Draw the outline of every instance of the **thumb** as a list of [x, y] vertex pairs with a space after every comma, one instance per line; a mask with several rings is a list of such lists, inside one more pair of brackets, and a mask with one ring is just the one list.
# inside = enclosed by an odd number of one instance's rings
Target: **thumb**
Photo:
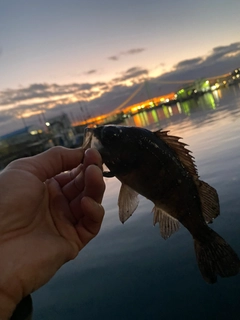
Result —
[[10, 169], [18, 169], [26, 171], [31, 173], [37, 177], [43, 182], [47, 180], [64, 171], [70, 170], [78, 166], [82, 162], [84, 155], [84, 149], [80, 148], [76, 149], [70, 149], [62, 147], [57, 146], [50, 149], [44, 152], [32, 157], [20, 159], [13, 162], [7, 167]]

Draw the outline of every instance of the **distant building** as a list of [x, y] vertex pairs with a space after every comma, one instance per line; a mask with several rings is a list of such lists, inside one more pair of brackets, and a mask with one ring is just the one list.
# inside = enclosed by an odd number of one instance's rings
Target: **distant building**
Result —
[[240, 81], [240, 68], [236, 68], [236, 69], [232, 71], [231, 76], [231, 82], [232, 84], [237, 83]]
[[176, 96], [177, 94], [177, 100], [179, 101], [183, 101], [192, 98], [197, 97], [203, 94], [211, 89], [209, 80], [204, 79], [201, 79], [197, 80], [191, 84], [184, 87], [177, 91]]
[[63, 114], [50, 119], [45, 123], [48, 128], [50, 134], [51, 134], [54, 145], [58, 145], [62, 146], [69, 147], [75, 146], [75, 137], [76, 133], [74, 128], [73, 128], [69, 119], [67, 115]]
[[43, 151], [47, 149], [52, 145], [51, 143], [50, 136], [45, 132], [41, 129], [35, 126], [28, 126], [5, 135], [0, 137], [0, 169], [4, 168], [8, 163], [16, 159], [23, 157], [31, 156]]
[[9, 144], [17, 144], [22, 142], [31, 141], [36, 141], [36, 138], [38, 138], [38, 134], [40, 134], [43, 132], [42, 129], [39, 128], [35, 126], [28, 126], [14, 131], [4, 135], [0, 137], [0, 144], [2, 141], [6, 141]]

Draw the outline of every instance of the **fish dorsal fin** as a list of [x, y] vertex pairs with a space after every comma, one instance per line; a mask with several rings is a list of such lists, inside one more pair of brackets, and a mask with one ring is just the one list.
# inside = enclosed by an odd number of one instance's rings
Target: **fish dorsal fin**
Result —
[[124, 223], [133, 213], [137, 207], [139, 202], [138, 195], [138, 193], [125, 184], [122, 184], [120, 190], [118, 199], [119, 213], [119, 218], [122, 223]]
[[155, 134], [155, 135], [166, 143], [169, 147], [173, 149], [179, 159], [188, 172], [194, 177], [198, 178], [198, 174], [197, 169], [194, 162], [194, 157], [189, 153], [192, 152], [184, 147], [188, 145], [179, 141], [182, 138], [174, 136], [168, 135], [168, 131], [163, 131], [159, 130], [153, 133]]
[[153, 133], [165, 142], [168, 146], [174, 150], [177, 156], [186, 169], [193, 177], [193, 179], [198, 190], [202, 208], [202, 213], [206, 222], [210, 223], [218, 216], [220, 211], [219, 206], [219, 201], [217, 193], [215, 189], [210, 186], [206, 183], [200, 180], [197, 171], [194, 161], [194, 157], [191, 156], [189, 150], [184, 147], [187, 145], [179, 141], [180, 137], [177, 137], [168, 135], [168, 131], [163, 131], [160, 130]]
[[180, 228], [180, 224], [179, 221], [168, 214], [163, 210], [155, 206], [154, 206], [153, 210], [154, 214], [153, 222], [154, 226], [158, 221], [159, 224], [161, 236], [165, 239], [169, 238], [170, 236]]
[[218, 195], [216, 190], [205, 182], [198, 179], [195, 182], [198, 188], [199, 192], [202, 209], [202, 213], [204, 218], [207, 223], [211, 223], [220, 213], [220, 208]]

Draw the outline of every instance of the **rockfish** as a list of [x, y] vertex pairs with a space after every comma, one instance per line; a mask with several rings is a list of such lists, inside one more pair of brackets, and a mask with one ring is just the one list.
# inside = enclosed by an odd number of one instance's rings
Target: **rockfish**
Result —
[[213, 283], [217, 281], [217, 275], [224, 277], [234, 276], [239, 273], [240, 263], [238, 256], [228, 244], [214, 231], [207, 226], [219, 215], [219, 200], [216, 190], [205, 182], [200, 180], [193, 158], [185, 147], [187, 145], [179, 141], [181, 138], [168, 135], [168, 131], [160, 131], [152, 132], [143, 128], [108, 125], [86, 130], [85, 146], [91, 142], [91, 147], [96, 148], [100, 153], [104, 163], [110, 171], [102, 173], [109, 178], [115, 176], [122, 183], [118, 200], [120, 221], [124, 222], [133, 214], [138, 204], [138, 194], [142, 195], [154, 203], [154, 224], [159, 223], [161, 235], [165, 239], [179, 229], [180, 223], [190, 232], [193, 238], [197, 262], [201, 273], [206, 282]]

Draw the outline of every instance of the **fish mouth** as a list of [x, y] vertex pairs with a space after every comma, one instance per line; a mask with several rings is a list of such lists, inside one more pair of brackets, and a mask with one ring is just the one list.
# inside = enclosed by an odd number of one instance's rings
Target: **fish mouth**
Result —
[[93, 130], [95, 129], [91, 128], [86, 128], [84, 131], [84, 136], [83, 141], [82, 148], [86, 150], [87, 149], [91, 147], [91, 143], [93, 135]]
[[98, 150], [99, 151], [103, 149], [104, 148], [102, 144], [98, 138], [96, 137], [94, 133], [95, 133], [94, 128], [86, 128], [84, 132], [84, 138], [82, 148], [86, 149], [85, 150], [89, 148], [94, 148]]
[[90, 147], [93, 148], [97, 149], [99, 151], [103, 149], [103, 146], [99, 139], [95, 136], [93, 135], [95, 134], [92, 134]]

